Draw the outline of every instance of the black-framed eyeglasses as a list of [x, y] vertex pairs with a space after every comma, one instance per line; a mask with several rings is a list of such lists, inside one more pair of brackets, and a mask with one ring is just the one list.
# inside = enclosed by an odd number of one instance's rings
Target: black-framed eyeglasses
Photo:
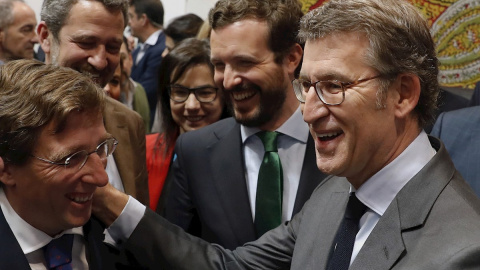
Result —
[[313, 85], [317, 94], [317, 95], [322, 102], [327, 105], [338, 105], [342, 103], [345, 99], [345, 91], [348, 87], [352, 87], [360, 83], [375, 79], [380, 77], [382, 75], [376, 75], [368, 78], [356, 80], [352, 82], [341, 82], [337, 80], [333, 80], [319, 81], [312, 83], [308, 81], [300, 79], [296, 79], [292, 81], [293, 88], [296, 96], [298, 100], [304, 104], [307, 93]]
[[178, 102], [185, 102], [188, 98], [191, 93], [194, 93], [194, 95], [199, 102], [204, 103], [212, 102], [216, 99], [218, 88], [211, 86], [205, 86], [194, 88], [189, 88], [179, 85], [173, 85], [168, 86], [168, 92], [171, 100]]
[[68, 156], [60, 161], [53, 161], [33, 155], [31, 156], [39, 160], [52, 164], [61, 166], [65, 166], [66, 169], [71, 170], [78, 171], [85, 165], [88, 158], [91, 154], [95, 153], [99, 156], [102, 161], [104, 161], [115, 151], [117, 144], [118, 146], [118, 141], [114, 138], [109, 138], [103, 142], [98, 145], [95, 150], [91, 152], [87, 152], [86, 150], [82, 150], [74, 153]]

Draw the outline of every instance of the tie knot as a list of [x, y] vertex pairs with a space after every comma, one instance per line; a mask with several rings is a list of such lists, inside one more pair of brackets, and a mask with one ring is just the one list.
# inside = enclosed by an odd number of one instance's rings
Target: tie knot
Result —
[[278, 134], [277, 132], [265, 131], [261, 131], [256, 134], [261, 140], [264, 146], [265, 150], [265, 152], [277, 152], [277, 138]]
[[66, 264], [70, 264], [72, 259], [72, 250], [74, 235], [72, 234], [66, 234], [56, 239], [54, 239], [48, 244], [44, 247], [44, 252], [47, 265], [48, 269], [57, 269], [57, 267], [62, 266]]
[[356, 220], [358, 222], [365, 212], [367, 208], [356, 196], [355, 193], [352, 193], [349, 198], [345, 215], [345, 218], [350, 219]]

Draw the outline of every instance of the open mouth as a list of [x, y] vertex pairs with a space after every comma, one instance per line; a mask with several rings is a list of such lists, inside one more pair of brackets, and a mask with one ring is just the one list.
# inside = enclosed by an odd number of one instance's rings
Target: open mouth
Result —
[[91, 200], [92, 200], [93, 196], [93, 193], [89, 195], [71, 195], [67, 196], [70, 200], [76, 203], [82, 204], [87, 202]]
[[334, 132], [326, 133], [318, 135], [319, 140], [323, 142], [330, 141], [336, 138], [342, 134], [344, 133], [340, 131], [341, 132]]
[[254, 90], [245, 90], [247, 91], [232, 92], [232, 96], [235, 101], [240, 101], [253, 97], [256, 93], [256, 91]]
[[197, 122], [203, 119], [203, 116], [185, 116], [186, 119], [190, 122]]

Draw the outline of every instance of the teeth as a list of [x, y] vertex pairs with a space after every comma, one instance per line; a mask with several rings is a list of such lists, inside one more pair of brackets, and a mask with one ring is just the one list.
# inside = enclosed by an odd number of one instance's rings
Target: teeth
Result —
[[332, 132], [330, 133], [318, 134], [316, 135], [320, 138], [326, 138], [338, 136], [341, 133], [337, 132]]
[[91, 195], [87, 196], [79, 196], [71, 197], [70, 199], [75, 202], [79, 203], [83, 203], [88, 201], [92, 199], [93, 197], [93, 192]]
[[191, 122], [201, 121], [200, 120], [204, 117], [200, 116], [194, 116], [196, 117], [192, 116], [186, 116], [186, 119]]
[[233, 98], [237, 101], [240, 101], [251, 97], [255, 95], [255, 91], [243, 91], [241, 92], [233, 92], [232, 94]]

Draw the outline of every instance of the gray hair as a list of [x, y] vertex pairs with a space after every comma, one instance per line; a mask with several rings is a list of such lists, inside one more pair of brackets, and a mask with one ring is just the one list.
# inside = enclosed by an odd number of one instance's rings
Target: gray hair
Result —
[[24, 3], [24, 0], [0, 0], [0, 29], [4, 29], [8, 27], [13, 21], [14, 20], [13, 11], [13, 3], [15, 2], [19, 2]]
[[379, 97], [385, 97], [388, 87], [398, 74], [405, 73], [413, 74], [419, 77], [421, 85], [420, 99], [414, 110], [421, 127], [433, 122], [436, 108], [438, 93], [438, 61], [433, 40], [427, 23], [415, 6], [404, 0], [331, 0], [322, 6], [310, 12], [302, 18], [298, 37], [301, 41], [314, 40], [339, 32], [357, 32], [362, 33], [368, 38], [370, 46], [365, 56], [367, 63], [378, 71], [383, 77], [382, 84], [378, 93]]
[[41, 14], [41, 20], [44, 21], [55, 39], [58, 40], [58, 36], [61, 29], [65, 24], [70, 11], [73, 5], [81, 1], [94, 1], [101, 2], [108, 10], [115, 11], [121, 10], [123, 15], [124, 21], [124, 27], [126, 27], [128, 20], [128, 0], [44, 0], [42, 7]]

